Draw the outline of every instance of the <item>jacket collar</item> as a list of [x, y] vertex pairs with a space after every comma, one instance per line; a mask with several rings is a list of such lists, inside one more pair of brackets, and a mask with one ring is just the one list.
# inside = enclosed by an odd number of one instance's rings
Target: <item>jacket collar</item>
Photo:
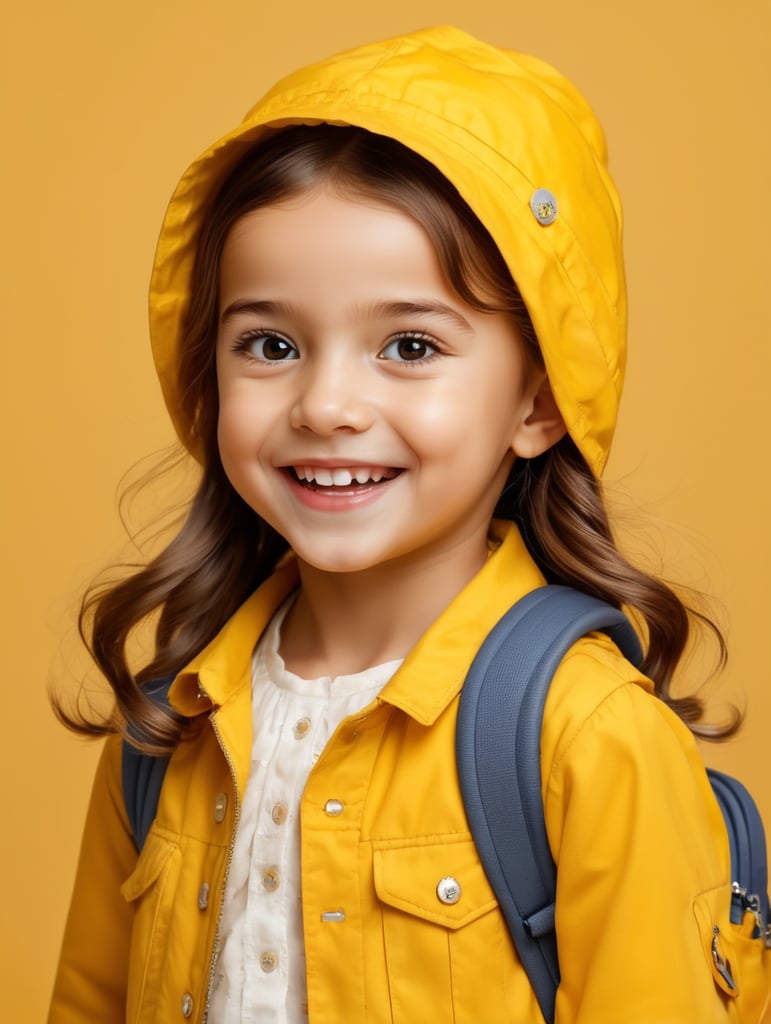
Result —
[[188, 718], [231, 702], [245, 687], [251, 689], [251, 661], [255, 646], [276, 610], [296, 587], [298, 582], [297, 566], [292, 559], [287, 559], [276, 571], [236, 612], [213, 639], [178, 675], [169, 691], [169, 700], [173, 707]]
[[[546, 582], [525, 547], [517, 528], [509, 523], [494, 523], [495, 534], [501, 542], [488, 561], [421, 638], [384, 689], [378, 699], [399, 708], [424, 725], [431, 725], [459, 692], [472, 660], [489, 631], [515, 601]], [[189, 718], [228, 704], [251, 692], [251, 660], [254, 647], [276, 610], [297, 586], [298, 578], [295, 563], [290, 558], [245, 602], [219, 633], [179, 674], [168, 694], [173, 707]]]
[[518, 530], [512, 523], [493, 523], [494, 533], [501, 543], [484, 565], [420, 639], [380, 695], [381, 700], [401, 709], [423, 725], [430, 726], [459, 693], [474, 657], [488, 634], [505, 612], [522, 597], [546, 582], [528, 552]]

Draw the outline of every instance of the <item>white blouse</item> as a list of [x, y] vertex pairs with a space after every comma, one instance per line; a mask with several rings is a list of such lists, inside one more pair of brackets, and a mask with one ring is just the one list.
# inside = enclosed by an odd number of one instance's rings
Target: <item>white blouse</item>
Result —
[[402, 662], [395, 660], [353, 675], [305, 680], [287, 671], [278, 651], [281, 625], [292, 600], [279, 609], [254, 652], [252, 673], [254, 734], [251, 764], [225, 892], [219, 933], [220, 949], [211, 996], [208, 1019], [214, 1024], [241, 1024], [248, 1021], [264, 1024], [300, 1024], [307, 1019], [305, 964], [303, 941], [300, 866], [300, 801], [310, 770], [340, 722], [370, 704]]

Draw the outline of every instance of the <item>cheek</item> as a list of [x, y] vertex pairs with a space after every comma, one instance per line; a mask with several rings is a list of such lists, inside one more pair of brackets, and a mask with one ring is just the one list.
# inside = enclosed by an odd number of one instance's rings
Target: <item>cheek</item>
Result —
[[227, 455], [238, 455], [254, 447], [264, 433], [263, 417], [264, 405], [256, 400], [254, 396], [250, 396], [247, 389], [226, 386], [220, 388], [220, 397], [217, 435], [220, 452], [224, 462]]
[[404, 409], [403, 416], [405, 421], [409, 420], [409, 433], [416, 446], [427, 455], [457, 459], [466, 454], [478, 459], [485, 451], [496, 464], [509, 447], [517, 424], [520, 407], [521, 389], [519, 377], [467, 370], [461, 380], [453, 381], [453, 386], [434, 393], [427, 393]]
[[243, 427], [243, 417], [239, 410], [239, 403], [235, 402], [232, 395], [225, 389], [220, 388], [217, 433], [220, 446], [231, 444], [237, 438]]

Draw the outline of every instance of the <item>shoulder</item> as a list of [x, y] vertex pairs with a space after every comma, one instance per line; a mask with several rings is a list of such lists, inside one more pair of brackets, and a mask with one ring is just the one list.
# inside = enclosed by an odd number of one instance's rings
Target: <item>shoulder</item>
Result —
[[573, 745], [591, 743], [593, 738], [607, 746], [624, 745], [627, 739], [635, 742], [651, 732], [660, 738], [669, 733], [677, 748], [694, 746], [691, 734], [678, 718], [654, 693], [653, 683], [621, 655], [617, 648], [605, 635], [592, 634], [574, 645], [563, 660], [554, 676], [546, 701], [541, 749], [550, 756], [545, 759], [550, 775], [570, 758]]
[[558, 998], [558, 1014], [574, 1020], [570, 1007], [580, 1007], [575, 1017], [604, 1021], [624, 1020], [718, 1021], [738, 1018], [716, 996], [711, 949], [717, 927], [729, 943], [730, 869], [726, 830], [692, 734], [653, 692], [651, 684], [603, 637], [589, 636], [569, 650], [554, 678], [544, 713], [541, 758], [545, 819], [551, 850], [558, 867], [556, 922], [562, 978]]
[[[693, 835], [695, 847], [713, 845], [722, 824], [694, 737], [678, 717], [653, 692], [652, 684], [624, 659], [608, 639], [591, 636], [570, 650], [554, 677], [545, 708], [541, 752], [542, 786], [550, 841], [556, 858], [570, 829], [586, 828], [610, 843], [611, 832], [622, 846], [629, 834], [644, 829], [655, 846], [655, 837], [680, 833]], [[718, 867], [716, 861], [711, 868], [712, 878]]]

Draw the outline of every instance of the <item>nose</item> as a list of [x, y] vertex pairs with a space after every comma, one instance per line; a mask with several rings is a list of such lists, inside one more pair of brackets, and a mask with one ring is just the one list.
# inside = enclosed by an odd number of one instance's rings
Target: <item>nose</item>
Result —
[[361, 369], [351, 365], [350, 361], [334, 359], [309, 360], [304, 373], [297, 378], [298, 389], [290, 413], [290, 425], [297, 430], [305, 429], [320, 435], [330, 435], [339, 431], [362, 432], [372, 424], [373, 414], [372, 402], [366, 395], [366, 388]]

